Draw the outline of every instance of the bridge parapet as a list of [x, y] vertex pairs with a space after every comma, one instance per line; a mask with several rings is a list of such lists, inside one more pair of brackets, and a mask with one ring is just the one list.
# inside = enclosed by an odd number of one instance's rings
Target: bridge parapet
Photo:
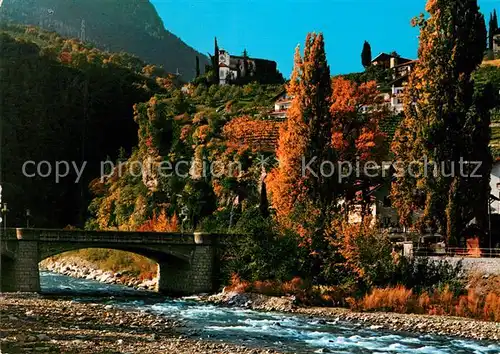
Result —
[[183, 245], [193, 245], [197, 243], [193, 234], [177, 233], [136, 232], [116, 231], [95, 231], [73, 230], [39, 229], [17, 229], [17, 238], [20, 239], [19, 235], [26, 240], [37, 240], [43, 242], [64, 242], [85, 243], [89, 242], [112, 243], [125, 243], [129, 244], [134, 243], [160, 244]]
[[2, 229], [0, 231], [0, 237], [1, 239], [6, 241], [9, 240], [17, 240], [17, 229], [11, 228], [7, 228], [6, 230]]

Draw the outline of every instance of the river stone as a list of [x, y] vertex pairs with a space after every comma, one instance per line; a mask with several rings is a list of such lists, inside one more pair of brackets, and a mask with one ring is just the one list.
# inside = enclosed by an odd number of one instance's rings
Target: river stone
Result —
[[47, 336], [48, 335], [41, 333], [43, 334], [38, 334], [36, 337], [39, 339], [37, 340], [43, 341], [47, 341], [51, 339]]

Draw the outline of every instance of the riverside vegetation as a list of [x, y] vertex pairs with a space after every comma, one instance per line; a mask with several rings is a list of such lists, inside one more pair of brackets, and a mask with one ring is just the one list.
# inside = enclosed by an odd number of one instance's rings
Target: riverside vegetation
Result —
[[[376, 310], [457, 315], [498, 321], [500, 312], [498, 286], [483, 294], [466, 289], [459, 266], [398, 257], [387, 237], [370, 217], [371, 190], [385, 182], [354, 173], [346, 179], [300, 175], [301, 157], [360, 163], [360, 170], [370, 161], [380, 162], [396, 156], [408, 162], [420, 153], [427, 153], [438, 161], [461, 156], [482, 161], [485, 175], [489, 175], [492, 159], [489, 124], [498, 103], [498, 67], [479, 67], [485, 52], [486, 31], [475, 1], [456, 1], [448, 2], [430, 1], [426, 9], [431, 17], [415, 21], [421, 25], [420, 60], [410, 81], [407, 99], [426, 107], [424, 114], [408, 106], [403, 117], [395, 117], [383, 107], [375, 79], [386, 75], [371, 67], [359, 75], [331, 77], [322, 34], [308, 34], [303, 51], [297, 47], [293, 74], [288, 84], [265, 85], [255, 82], [240, 86], [234, 85], [220, 86], [211, 84], [214, 74], [209, 72], [183, 86], [163, 71], [126, 55], [111, 55], [33, 28], [10, 27], [4, 37], [14, 59], [6, 62], [13, 65], [29, 52], [37, 69], [46, 61], [58, 68], [54, 76], [63, 82], [71, 82], [72, 75], [60, 78], [57, 73], [69, 71], [79, 83], [91, 82], [91, 112], [85, 102], [78, 101], [84, 113], [73, 113], [74, 123], [61, 123], [62, 116], [45, 119], [62, 128], [67, 125], [79, 131], [83, 116], [94, 125], [86, 127], [101, 144], [90, 146], [95, 162], [106, 152], [112, 162], [125, 168], [106, 171], [109, 177], [102, 179], [94, 168], [86, 176], [92, 196], [85, 228], [107, 230], [135, 230], [164, 232], [195, 231], [234, 233], [242, 236], [223, 252], [223, 278], [236, 291], [255, 291], [276, 295], [294, 295], [304, 304], [347, 306], [357, 310]], [[431, 227], [445, 234], [450, 244], [456, 244], [467, 221], [475, 216], [484, 229], [484, 206], [489, 195], [487, 181], [444, 177], [436, 181], [403, 179], [391, 185], [402, 224], [417, 229]], [[81, 256], [113, 270], [128, 269], [149, 279], [155, 270], [153, 264], [112, 251], [104, 253], [85, 251]], [[162, 175], [149, 171], [132, 174], [135, 165], [149, 163], [156, 167], [163, 161], [175, 162], [183, 160], [199, 162], [181, 172], [190, 172], [189, 178]], [[269, 118], [269, 110], [275, 99], [284, 89], [294, 98], [286, 120], [280, 123]], [[237, 175], [213, 174], [203, 170], [203, 161], [239, 164], [243, 168]], [[462, 23], [463, 32], [446, 31], [452, 21], [442, 13], [453, 13]], [[126, 117], [127, 134], [134, 130], [135, 140], [116, 131], [118, 116]], [[25, 71], [37, 77], [36, 86], [49, 81], [43, 72], [26, 65]], [[9, 122], [17, 131], [27, 127], [27, 112], [17, 122], [12, 111]], [[39, 148], [41, 140], [34, 134], [29, 146], [43, 157], [48, 151]], [[362, 223], [349, 224], [349, 216], [360, 205]], [[67, 110], [72, 100], [61, 89], [55, 101], [64, 103]], [[24, 157], [21, 147], [9, 142], [13, 156]], [[35, 191], [41, 215], [47, 208], [41, 195]], [[89, 142], [78, 134], [62, 144], [66, 147], [74, 140]], [[439, 56], [452, 64], [433, 66]], [[414, 211], [420, 208], [426, 212], [414, 222]], [[78, 205], [86, 205], [75, 189], [74, 197]], [[42, 91], [41, 105], [55, 99], [46, 97]], [[63, 190], [55, 186], [45, 199]], [[422, 125], [432, 121], [432, 129], [428, 132]], [[450, 82], [447, 75], [450, 70], [457, 80]], [[16, 181], [16, 175], [6, 175], [6, 181]], [[367, 113], [360, 113], [363, 106], [373, 107]], [[49, 141], [56, 138], [43, 129]], [[124, 108], [119, 115], [114, 104]], [[102, 85], [104, 89], [103, 97], [97, 94]], [[12, 75], [9, 88], [16, 87]], [[440, 106], [448, 107], [450, 111], [439, 111]], [[445, 134], [451, 127], [456, 134]]]

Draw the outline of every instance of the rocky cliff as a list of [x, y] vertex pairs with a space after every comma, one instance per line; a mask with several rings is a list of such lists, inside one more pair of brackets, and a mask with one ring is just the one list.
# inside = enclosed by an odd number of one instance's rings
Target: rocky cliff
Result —
[[0, 4], [0, 20], [5, 21], [12, 21], [18, 23], [38, 26], [45, 29], [55, 31], [64, 36], [78, 38], [92, 43], [100, 49], [115, 52], [124, 51], [135, 55], [149, 63], [161, 65], [168, 71], [174, 73], [178, 70], [183, 81], [190, 81], [195, 75], [196, 56], [200, 56], [200, 66], [202, 70], [208, 61], [206, 57], [190, 47], [179, 38], [165, 29], [164, 25], [155, 8], [148, 0], [3, 0]]

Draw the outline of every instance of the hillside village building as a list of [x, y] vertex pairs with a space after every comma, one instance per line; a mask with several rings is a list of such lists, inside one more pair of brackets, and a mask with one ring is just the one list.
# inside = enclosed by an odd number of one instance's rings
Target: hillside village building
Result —
[[[418, 60], [414, 60], [400, 57], [394, 54], [382, 53], [372, 60], [372, 64], [393, 70], [392, 76], [393, 80], [390, 84], [391, 90], [390, 92], [382, 92], [381, 95], [384, 103], [389, 106], [390, 109], [397, 114], [403, 113], [404, 108], [403, 97], [409, 77], [415, 66]], [[275, 98], [275, 105], [274, 109], [270, 114], [270, 118], [278, 120], [284, 120], [287, 116], [287, 111], [290, 107], [292, 98], [287, 95], [285, 91]], [[361, 107], [362, 112], [367, 112], [371, 109], [369, 106]]]
[[496, 53], [500, 53], [500, 34], [495, 34], [493, 38], [494, 38], [493, 43], [493, 52]]
[[389, 100], [391, 110], [397, 114], [402, 113], [404, 109], [403, 98], [404, 93], [409, 77], [415, 66], [418, 60], [412, 60], [407, 58], [403, 58], [395, 54], [382, 53], [372, 60], [372, 65], [381, 66], [385, 68], [393, 70], [392, 76], [393, 80], [390, 84], [391, 88], [390, 101]]
[[276, 96], [275, 98], [275, 102], [274, 109], [275, 110], [270, 113], [271, 118], [275, 120], [285, 120], [287, 117], [287, 112], [291, 105], [293, 97], [289, 96], [286, 91], [285, 91]]
[[277, 74], [277, 63], [274, 61], [264, 59], [250, 58], [246, 56], [237, 56], [231, 55], [226, 51], [220, 48], [218, 56], [219, 70], [220, 85], [224, 85], [236, 82], [239, 80], [246, 78], [253, 78], [257, 81], [262, 81], [258, 78], [268, 78], [272, 80]]

